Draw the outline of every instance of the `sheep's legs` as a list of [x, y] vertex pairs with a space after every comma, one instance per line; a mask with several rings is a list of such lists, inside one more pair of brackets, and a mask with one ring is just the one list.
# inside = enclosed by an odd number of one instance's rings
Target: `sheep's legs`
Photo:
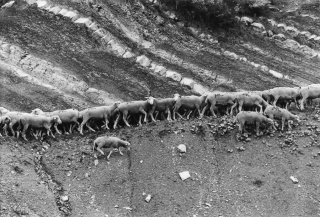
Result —
[[204, 115], [208, 107], [208, 105], [206, 105], [202, 110], [200, 117], [202, 118]]
[[230, 111], [231, 115], [233, 115], [233, 109], [236, 107], [237, 103], [234, 103], [231, 108], [231, 113]]
[[106, 155], [104, 153], [100, 148], [101, 147], [97, 147], [97, 149], [102, 155]]
[[122, 154], [121, 150], [119, 146], [118, 150], [121, 156], [123, 156], [123, 152]]
[[170, 123], [172, 121], [171, 117], [171, 113], [169, 108], [167, 109], [168, 117], [167, 115], [167, 119]]
[[54, 124], [54, 128], [57, 133], [61, 135], [61, 133], [58, 129], [57, 124]]
[[281, 127], [282, 131], [284, 131], [285, 119], [286, 118], [282, 118], [282, 129]]
[[113, 128], [116, 129], [117, 127], [118, 122], [120, 117], [120, 113], [119, 113], [114, 123], [114, 124]]
[[128, 114], [124, 112], [123, 115], [123, 120], [125, 124], [129, 127], [130, 127], [132, 126], [128, 123], [127, 118], [127, 116]]
[[107, 157], [108, 161], [110, 157], [113, 152], [113, 151], [112, 149]]
[[193, 112], [193, 110], [189, 111], [189, 112], [187, 116], [187, 120], [189, 120], [190, 116]]
[[259, 122], [256, 122], [256, 135], [259, 136], [259, 132], [260, 124]]
[[105, 118], [105, 125], [103, 127], [108, 130], [110, 130], [110, 128], [108, 126], [109, 122], [108, 118]]
[[303, 97], [300, 102], [300, 109], [301, 111], [304, 110], [304, 102], [305, 98]]

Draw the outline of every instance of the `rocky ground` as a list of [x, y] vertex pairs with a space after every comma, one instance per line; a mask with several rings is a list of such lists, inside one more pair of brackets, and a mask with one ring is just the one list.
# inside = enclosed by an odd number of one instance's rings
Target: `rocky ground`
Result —
[[[155, 1], [120, 1], [108, 0], [94, 1], [28, 0], [15, 2], [10, 6], [0, 8], [0, 105], [12, 110], [30, 111], [36, 107], [46, 110], [73, 108], [81, 109], [91, 106], [121, 101], [141, 99], [150, 94], [156, 97], [168, 97], [177, 92], [181, 94], [201, 94], [209, 90], [262, 90], [278, 86], [298, 86], [319, 82], [320, 55], [319, 50], [319, 6], [317, 1], [273, 1], [274, 8], [262, 15], [240, 14], [234, 17], [234, 23], [226, 28], [220, 25], [206, 26], [198, 21], [194, 21], [168, 5], [160, 5]], [[310, 108], [303, 113], [291, 108], [304, 120], [291, 131], [273, 133], [266, 131], [260, 138], [253, 135], [239, 136], [232, 118], [221, 117], [217, 119], [207, 117], [202, 120], [194, 119], [187, 121], [150, 123], [142, 127], [126, 128], [106, 132], [66, 135], [39, 141], [24, 142], [13, 138], [0, 138], [0, 183], [0, 216], [319, 216], [318, 180], [319, 156], [318, 134], [319, 118], [318, 109]], [[131, 151], [124, 151], [124, 157], [115, 152], [108, 162], [104, 156], [93, 157], [91, 142], [98, 136], [107, 134], [119, 136], [130, 141], [132, 145]], [[182, 181], [178, 173], [189, 170], [190, 178]], [[185, 144], [188, 151], [181, 155], [177, 149], [178, 144]], [[0, 1], [1, 6], [10, 1]], [[144, 201], [151, 194], [150, 202]]]

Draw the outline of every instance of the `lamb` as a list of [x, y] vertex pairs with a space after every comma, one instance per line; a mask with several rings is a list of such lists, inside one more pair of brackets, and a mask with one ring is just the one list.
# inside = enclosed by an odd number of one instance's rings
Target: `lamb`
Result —
[[[268, 105], [264, 112], [265, 115], [274, 120], [276, 118], [281, 119], [282, 121], [282, 126], [281, 130], [283, 131], [284, 129], [285, 121], [288, 120], [288, 128], [291, 129], [291, 126], [289, 120], [295, 120], [299, 122], [300, 122], [299, 116], [291, 113], [286, 109], [283, 109], [276, 106], [274, 106]], [[275, 125], [273, 123], [273, 128], [276, 129]]]
[[[80, 117], [79, 112], [78, 110], [74, 109], [58, 110], [51, 112], [44, 112], [40, 109], [39, 108], [32, 110], [31, 114], [40, 115], [44, 115], [48, 117], [55, 116], [59, 116], [60, 119], [62, 123], [59, 124], [66, 123], [74, 123], [78, 126], [80, 125], [78, 121], [79, 117]], [[67, 134], [72, 133], [73, 127], [72, 129], [72, 125], [70, 125], [69, 133], [65, 130], [64, 125], [63, 127], [66, 134]], [[61, 134], [57, 127], [57, 122], [54, 126], [55, 129], [58, 134]]]
[[176, 120], [175, 114], [177, 114], [180, 118], [184, 119], [178, 112], [179, 109], [181, 108], [185, 108], [191, 110], [191, 112], [187, 115], [187, 119], [189, 119], [190, 115], [194, 109], [196, 109], [198, 113], [200, 118], [201, 118], [201, 107], [204, 106], [205, 101], [207, 97], [207, 95], [197, 96], [193, 95], [189, 96], [182, 96], [178, 94], [174, 94], [174, 98], [176, 102], [173, 111], [173, 120]]
[[95, 132], [95, 130], [91, 128], [87, 122], [92, 118], [103, 119], [104, 119], [105, 123], [105, 126], [103, 126], [107, 129], [109, 129], [109, 127], [108, 126], [110, 117], [111, 117], [117, 108], [120, 103], [121, 102], [115, 102], [113, 105], [109, 106], [102, 106], [90, 108], [84, 110], [80, 112], [80, 117], [84, 118], [83, 119], [82, 122], [79, 127], [79, 131], [82, 136], [83, 134], [83, 127], [86, 123], [86, 125], [91, 131]]
[[[109, 148], [118, 149], [119, 152], [122, 156], [123, 154], [120, 149], [121, 147], [128, 148], [129, 151], [130, 149], [130, 143], [121, 139], [117, 137], [111, 137], [103, 136], [95, 139], [93, 143], [93, 152], [95, 151], [95, 147], [103, 156], [104, 154], [104, 152], [100, 149], [103, 148]], [[107, 157], [108, 161], [113, 151], [112, 149]]]
[[[205, 105], [206, 105], [203, 109], [201, 115], [202, 118], [208, 107], [210, 107], [210, 110], [213, 116], [216, 117], [214, 110], [216, 107], [216, 105], [220, 105], [225, 106], [234, 105], [235, 101], [235, 96], [233, 93], [225, 92], [217, 92], [209, 94], [208, 94], [207, 98], [206, 96]], [[228, 110], [227, 113], [228, 115]]]
[[236, 94], [236, 103], [232, 106], [231, 110], [231, 114], [233, 114], [233, 110], [235, 107], [235, 106], [239, 105], [239, 112], [241, 112], [243, 106], [258, 106], [260, 109], [260, 113], [264, 112], [263, 111], [263, 105], [265, 108], [268, 104], [262, 97], [254, 93], [246, 92], [248, 93]]
[[266, 90], [263, 95], [267, 100], [267, 102], [270, 102], [272, 97], [274, 99], [273, 102], [273, 106], [276, 106], [279, 99], [285, 101], [286, 105], [286, 109], [287, 108], [290, 102], [294, 101], [297, 107], [298, 107], [297, 100], [300, 94], [299, 92], [299, 88], [295, 87], [278, 87], [268, 90]]
[[62, 122], [59, 116], [57, 115], [48, 116], [38, 115], [29, 114], [26, 114], [22, 115], [20, 120], [22, 127], [23, 125], [22, 136], [25, 141], [29, 141], [26, 138], [26, 132], [29, 127], [30, 126], [36, 128], [45, 128], [47, 131], [47, 135], [50, 136], [50, 133], [52, 137], [55, 138], [51, 130], [52, 125], [55, 124], [61, 124]]
[[299, 93], [302, 98], [300, 102], [300, 109], [303, 110], [304, 110], [304, 101], [306, 101], [308, 99], [313, 99], [320, 98], [320, 84], [312, 84], [307, 86], [299, 88]]
[[[154, 114], [154, 112], [163, 112], [167, 114], [167, 119], [168, 121], [172, 121], [171, 114], [171, 109], [172, 111], [176, 102], [174, 98], [164, 98], [164, 99], [149, 97], [150, 99], [153, 98], [153, 101], [154, 103], [149, 113], [151, 117], [151, 114]], [[155, 121], [154, 119], [153, 121]]]
[[[11, 122], [11, 118], [9, 116], [5, 115], [1, 116], [0, 117], [0, 126], [9, 124]], [[2, 137], [2, 135], [0, 132], [0, 137]]]
[[[144, 115], [144, 121], [146, 124], [147, 120], [147, 113], [151, 108], [154, 102], [154, 99], [152, 98], [148, 98], [147, 100], [143, 101], [138, 101], [124, 102], [119, 104], [116, 110], [119, 113], [114, 124], [114, 129], [118, 128], [117, 127], [118, 122], [121, 115], [122, 113], [124, 123], [129, 127], [131, 127], [127, 120], [128, 114], [142, 114]], [[139, 126], [141, 126], [141, 115], [139, 117]], [[150, 114], [152, 119], [153, 121], [154, 119], [153, 114]]]
[[266, 117], [262, 114], [257, 112], [245, 111], [241, 111], [236, 115], [236, 119], [239, 124], [239, 130], [242, 134], [245, 129], [245, 123], [255, 123], [256, 125], [256, 134], [257, 136], [261, 134], [259, 134], [259, 129], [260, 125], [262, 122], [266, 122], [273, 125], [274, 123], [275, 122], [271, 119]]

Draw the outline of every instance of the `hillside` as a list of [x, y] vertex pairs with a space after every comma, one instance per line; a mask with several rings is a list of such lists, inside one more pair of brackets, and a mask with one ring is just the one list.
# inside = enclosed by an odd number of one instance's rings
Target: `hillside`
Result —
[[[271, 1], [271, 6], [262, 10], [242, 11], [226, 14], [218, 8], [207, 16], [203, 16], [203, 5], [180, 3], [176, 5], [167, 1], [65, 0], [20, 0], [8, 5], [8, 1], [0, 1], [0, 105], [9, 109], [29, 112], [36, 107], [47, 111], [68, 108], [83, 109], [92, 106], [122, 101], [142, 99], [150, 94], [156, 97], [168, 97], [178, 92], [182, 95], [199, 94], [214, 90], [230, 91], [241, 90], [263, 90], [278, 86], [299, 86], [319, 82], [320, 56], [319, 3], [315, 1]], [[125, 128], [103, 132], [57, 136], [42, 143], [38, 141], [24, 142], [11, 137], [0, 138], [1, 146], [0, 169], [1, 173], [0, 216], [245, 216], [319, 216], [318, 175], [318, 122], [315, 108], [309, 108], [305, 113], [292, 110], [305, 120], [291, 131], [273, 133], [267, 132], [261, 137], [250, 136], [251, 141], [238, 141], [237, 130], [232, 120], [224, 117], [217, 118], [207, 117], [202, 120], [194, 119], [187, 121], [149, 123], [143, 127]], [[101, 134], [121, 136], [133, 144], [132, 149], [121, 156], [117, 153], [113, 154], [109, 162], [102, 156], [98, 156], [98, 165], [92, 154], [92, 141]], [[180, 156], [175, 147], [182, 143], [187, 144], [187, 153]], [[182, 182], [178, 174], [187, 169], [192, 177]], [[290, 176], [298, 177], [299, 184], [292, 183]], [[149, 203], [144, 200], [147, 194], [153, 195]]]

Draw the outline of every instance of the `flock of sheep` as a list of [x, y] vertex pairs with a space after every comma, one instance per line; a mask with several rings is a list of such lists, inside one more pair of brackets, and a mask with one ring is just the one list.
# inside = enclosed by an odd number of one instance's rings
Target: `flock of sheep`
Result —
[[[74, 109], [61, 110], [50, 112], [44, 112], [40, 109], [34, 109], [30, 113], [10, 111], [3, 107], [0, 107], [0, 125], [3, 125], [4, 134], [8, 136], [10, 130], [11, 135], [19, 137], [20, 133], [23, 139], [27, 141], [26, 134], [28, 132], [36, 138], [40, 137], [42, 139], [45, 134], [54, 137], [52, 129], [59, 134], [61, 129], [67, 134], [72, 133], [76, 126], [82, 136], [85, 125], [89, 130], [94, 131], [92, 124], [97, 124], [98, 119], [103, 120], [102, 128], [109, 129], [109, 125], [111, 118], [113, 121], [113, 128], [116, 129], [119, 125], [120, 118], [122, 117], [123, 123], [130, 128], [129, 122], [137, 121], [140, 126], [143, 117], [143, 122], [148, 122], [149, 116], [154, 123], [158, 119], [165, 119], [169, 121], [176, 120], [176, 115], [183, 119], [185, 115], [188, 120], [191, 114], [201, 117], [211, 113], [215, 118], [217, 110], [228, 115], [232, 115], [237, 111], [236, 119], [239, 124], [239, 131], [243, 132], [246, 123], [255, 123], [257, 128], [256, 133], [259, 134], [259, 127], [262, 122], [271, 123], [276, 130], [274, 119], [282, 119], [282, 131], [286, 120], [295, 120], [299, 121], [299, 117], [288, 111], [288, 105], [290, 105], [293, 101], [298, 109], [303, 110], [306, 100], [320, 98], [320, 84], [313, 84], [302, 87], [279, 87], [263, 91], [223, 92], [216, 91], [200, 96], [183, 96], [176, 94], [171, 98], [161, 98], [148, 97], [144, 100], [127, 102], [117, 102], [109, 106], [103, 106], [88, 108], [82, 111]], [[104, 154], [100, 148], [104, 145], [100, 140], [94, 143], [94, 147], [98, 146], [97, 150]], [[121, 144], [126, 147], [129, 143], [120, 142], [115, 139], [111, 139], [109, 143]], [[287, 126], [290, 128], [290, 121]]]

